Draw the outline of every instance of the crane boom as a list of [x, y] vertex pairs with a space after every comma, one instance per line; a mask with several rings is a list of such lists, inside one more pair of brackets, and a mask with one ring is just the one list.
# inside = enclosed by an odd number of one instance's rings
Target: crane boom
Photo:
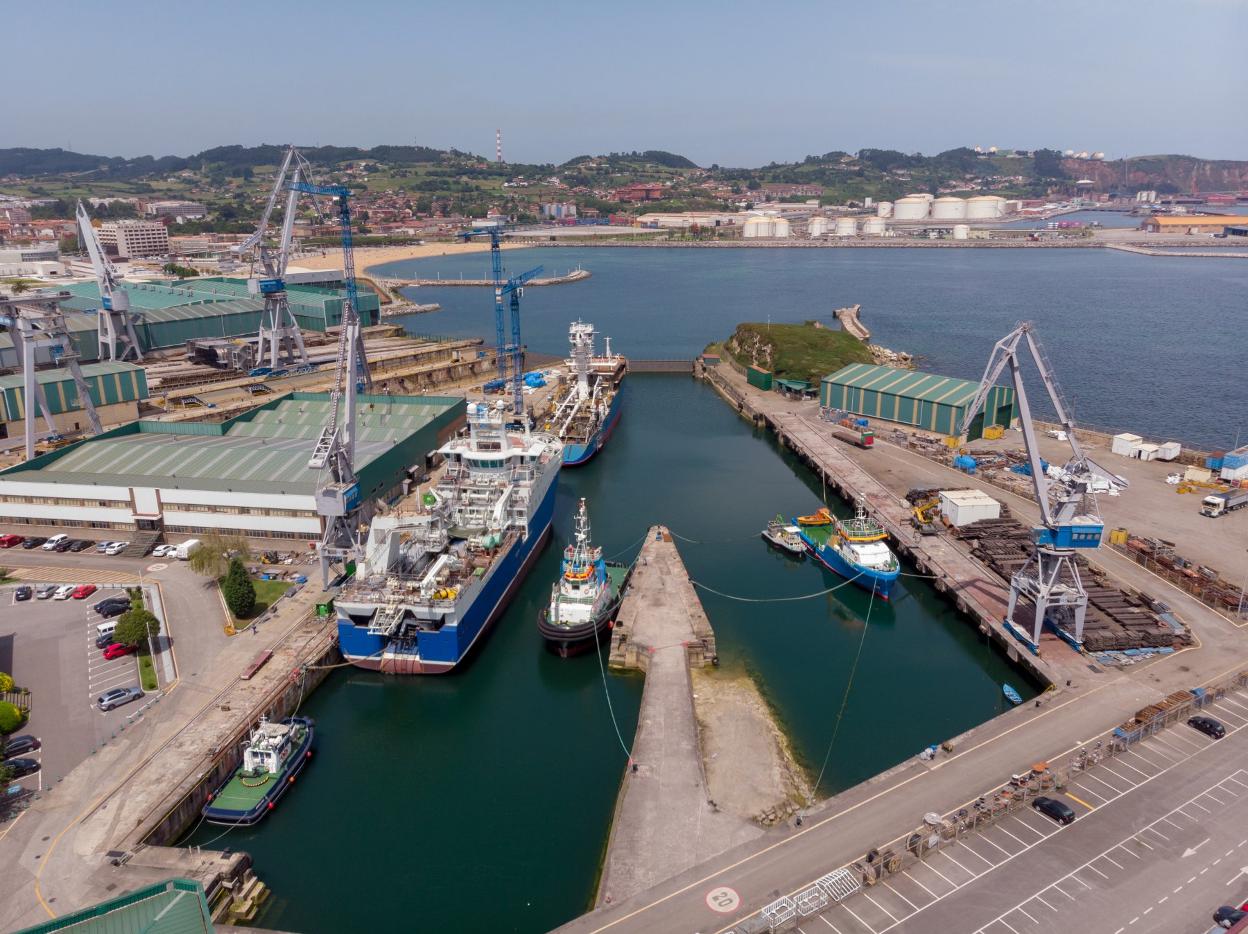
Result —
[[141, 362], [143, 356], [134, 328], [135, 314], [130, 311], [129, 296], [120, 283], [120, 276], [109, 260], [99, 240], [83, 202], [79, 199], [76, 209], [76, 219], [81, 244], [87, 253], [95, 275], [101, 298], [101, 307], [96, 315], [101, 359], [124, 360], [131, 356]]

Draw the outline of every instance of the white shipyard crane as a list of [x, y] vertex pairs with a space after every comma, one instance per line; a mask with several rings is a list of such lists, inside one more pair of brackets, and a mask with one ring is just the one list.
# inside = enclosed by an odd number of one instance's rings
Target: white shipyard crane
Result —
[[[1033, 652], [1037, 650], [1042, 629], [1046, 621], [1066, 640], [1081, 648], [1088, 597], [1080, 578], [1076, 557], [1077, 550], [1098, 548], [1104, 527], [1095, 498], [1095, 488], [1123, 489], [1128, 481], [1097, 465], [1085, 454], [1077, 438], [1075, 425], [1031, 323], [1026, 321], [996, 343], [974, 399], [967, 408], [958, 434], [964, 439], [997, 380], [1008, 365], [1018, 404], [1020, 421], [1036, 500], [1040, 509], [1041, 523], [1032, 528], [1033, 555], [1012, 577], [1006, 625]], [[1073, 454], [1056, 480], [1045, 474], [1021, 369], [1024, 350], [1030, 352]], [[1020, 596], [1029, 599], [1036, 608], [1030, 632], [1014, 620]]]
[[9, 331], [22, 366], [24, 380], [25, 432], [25, 455], [27, 460], [33, 459], [38, 434], [33, 406], [37, 406], [47, 426], [47, 437], [60, 438], [53, 421], [43, 386], [37, 379], [37, 351], [45, 349], [51, 361], [68, 369], [76, 389], [79, 404], [86, 416], [92, 432], [99, 435], [102, 425], [94, 406], [89, 387], [78, 364], [78, 355], [70, 338], [58, 300], [69, 296], [68, 291], [57, 294], [18, 298], [0, 299], [0, 326]]
[[[283, 363], [307, 365], [308, 358], [300, 328], [290, 308], [286, 289], [285, 276], [292, 244], [292, 233], [299, 195], [301, 177], [307, 178], [309, 165], [293, 145], [286, 152], [256, 231], [234, 248], [239, 257], [251, 253], [253, 274], [257, 259], [264, 276], [251, 275], [248, 280], [249, 292], [263, 297], [264, 307], [259, 329], [258, 363], [275, 369]], [[270, 220], [280, 194], [285, 189], [287, 194], [278, 242], [275, 249], [267, 240]]]
[[99, 350], [99, 360], [123, 361], [131, 358], [141, 362], [143, 357], [134, 327], [137, 315], [130, 311], [129, 297], [120, 281], [121, 277], [108, 259], [83, 203], [79, 199], [76, 210], [76, 218], [81, 244], [87, 253], [96, 278], [101, 298], [101, 306], [97, 314]]

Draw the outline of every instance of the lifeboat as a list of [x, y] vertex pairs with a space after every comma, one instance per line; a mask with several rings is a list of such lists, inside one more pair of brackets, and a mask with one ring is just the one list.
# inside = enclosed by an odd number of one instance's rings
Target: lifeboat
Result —
[[799, 525], [806, 526], [824, 526], [832, 524], [834, 520], [829, 508], [823, 507], [815, 514], [796, 517]]

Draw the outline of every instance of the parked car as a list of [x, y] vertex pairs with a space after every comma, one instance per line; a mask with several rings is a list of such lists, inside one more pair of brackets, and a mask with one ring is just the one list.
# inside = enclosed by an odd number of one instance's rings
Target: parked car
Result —
[[162, 544], [158, 544], [151, 550], [151, 555], [155, 557], [163, 557], [169, 554], [175, 549], [172, 545]]
[[42, 544], [43, 550], [54, 551], [59, 544], [70, 540], [67, 534], [62, 533], [53, 536], [45, 540]]
[[6, 742], [3, 747], [3, 758], [7, 759], [19, 756], [24, 756], [41, 748], [41, 741], [33, 735], [26, 734], [13, 737]]
[[127, 602], [116, 602], [106, 604], [102, 610], [97, 611], [102, 618], [109, 619], [122, 615], [132, 607], [128, 600]]
[[11, 548], [21, 544], [24, 540], [21, 535], [11, 534], [0, 535], [0, 548]]
[[96, 648], [102, 650], [107, 648], [114, 643], [115, 639], [111, 631], [108, 633], [98, 635], [94, 643]]
[[1221, 906], [1213, 913], [1213, 921], [1223, 928], [1229, 929], [1243, 919], [1248, 916], [1248, 911], [1230, 906]]
[[106, 540], [102, 540], [96, 544], [96, 553], [102, 554], [106, 552], [109, 547], [114, 543]]
[[45, 544], [48, 540], [47, 538], [37, 536], [27, 538], [22, 542], [21, 547], [26, 550], [29, 550]]
[[22, 778], [36, 773], [41, 770], [41, 765], [37, 760], [28, 758], [15, 758], [5, 762], [6, 767], [12, 770], [12, 778]]
[[1076, 815], [1072, 808], [1059, 800], [1039, 795], [1033, 802], [1034, 809], [1057, 822], [1064, 825], [1068, 825], [1076, 819]]
[[114, 642], [104, 649], [103, 654], [104, 660], [114, 660], [136, 652], [136, 647], [134, 646]]
[[1214, 739], [1222, 739], [1226, 734], [1226, 729], [1219, 721], [1213, 718], [1201, 715], [1191, 717], [1187, 722], [1188, 725]]
[[88, 598], [99, 589], [93, 584], [82, 584], [75, 588], [71, 595], [73, 599], [79, 600]]
[[72, 539], [68, 549], [74, 553], [78, 553], [87, 549], [95, 545], [94, 541], [82, 539]]
[[56, 543], [52, 550], [57, 553], [63, 553], [70, 550], [73, 544], [73, 540], [69, 539], [65, 539], [57, 543]]
[[64, 600], [68, 599], [76, 588], [77, 585], [68, 584], [60, 586], [56, 589], [53, 595], [53, 599], [58, 600]]
[[37, 599], [41, 600], [45, 600], [53, 597], [58, 588], [57, 585], [51, 584], [44, 584], [39, 586], [36, 592]]
[[114, 594], [106, 597], [100, 601], [93, 605], [93, 610], [98, 613], [107, 615], [106, 611], [110, 610], [115, 606], [120, 606], [124, 608], [129, 608], [131, 602], [129, 596], [124, 594], [118, 595]]
[[136, 686], [125, 688], [117, 688], [111, 689], [97, 698], [97, 706], [102, 711], [108, 711], [144, 696], [142, 690]]
[[29, 586], [23, 585], [16, 588], [14, 592], [14, 597], [15, 601], [26, 601], [31, 599], [33, 594], [32, 588]]
[[110, 542], [104, 553], [111, 556], [120, 554], [123, 550], [129, 546], [130, 542], [119, 541], [117, 542]]

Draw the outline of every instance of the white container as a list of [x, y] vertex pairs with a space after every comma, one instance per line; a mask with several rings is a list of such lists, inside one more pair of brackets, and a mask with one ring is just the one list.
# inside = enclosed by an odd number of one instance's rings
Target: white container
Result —
[[1221, 469], [1220, 478], [1227, 481], [1237, 482], [1244, 479], [1248, 479], [1248, 462], [1238, 467], [1225, 467]]
[[956, 527], [969, 524], [982, 519], [995, 519], [1000, 517], [1001, 507], [999, 502], [979, 489], [939, 491], [941, 514], [949, 524]]
[[1209, 482], [1212, 478], [1212, 472], [1209, 468], [1192, 465], [1188, 465], [1185, 470], [1183, 476], [1184, 480], [1196, 482]]
[[1111, 452], [1122, 456], [1129, 457], [1135, 456], [1135, 450], [1143, 441], [1142, 437], [1131, 433], [1121, 433], [1114, 436], [1111, 443]]
[[1171, 441], [1160, 445], [1157, 459], [1165, 461], [1172, 461], [1178, 458], [1181, 453], [1182, 448], [1180, 443]]
[[1135, 456], [1142, 461], [1149, 461], [1157, 459], [1160, 449], [1158, 445], [1147, 443], [1137, 445], [1135, 452]]

